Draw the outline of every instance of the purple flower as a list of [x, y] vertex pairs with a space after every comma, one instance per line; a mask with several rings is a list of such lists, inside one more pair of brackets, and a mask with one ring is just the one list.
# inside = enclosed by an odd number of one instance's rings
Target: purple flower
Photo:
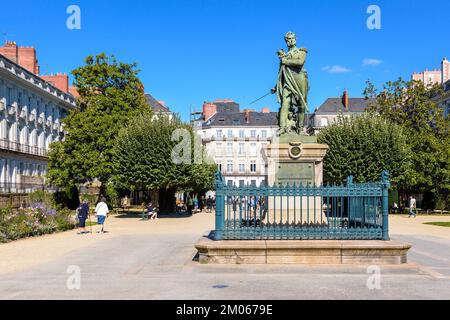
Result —
[[56, 216], [57, 212], [55, 209], [47, 209], [46, 214], [50, 216]]
[[31, 205], [31, 209], [36, 210], [44, 210], [45, 208], [43, 203], [39, 202], [38, 202], [36, 203], [35, 203]]

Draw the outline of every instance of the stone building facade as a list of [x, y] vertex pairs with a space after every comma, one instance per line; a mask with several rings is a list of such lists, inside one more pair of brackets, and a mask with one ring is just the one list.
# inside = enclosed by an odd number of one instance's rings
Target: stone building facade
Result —
[[266, 165], [262, 151], [273, 139], [276, 135], [278, 128], [277, 117], [277, 113], [269, 112], [267, 108], [261, 112], [257, 112], [250, 110], [239, 111], [235, 105], [232, 109], [222, 112], [216, 112], [200, 125], [196, 125], [194, 129], [200, 137], [210, 157], [212, 157], [225, 178], [225, 182], [229, 185], [243, 186], [250, 185], [259, 186], [266, 182]]
[[439, 84], [444, 84], [450, 80], [450, 61], [447, 60], [447, 58], [444, 58], [441, 63], [441, 69], [428, 70], [428, 69], [422, 72], [414, 72], [412, 76], [412, 80], [421, 81], [428, 85]]
[[68, 115], [69, 111], [76, 107], [75, 99], [72, 95], [57, 88], [34, 73], [32, 69], [24, 67], [0, 54], [0, 193], [30, 192], [43, 186], [48, 168], [48, 153], [50, 144], [55, 141], [60, 141], [64, 136], [64, 130], [61, 119]]

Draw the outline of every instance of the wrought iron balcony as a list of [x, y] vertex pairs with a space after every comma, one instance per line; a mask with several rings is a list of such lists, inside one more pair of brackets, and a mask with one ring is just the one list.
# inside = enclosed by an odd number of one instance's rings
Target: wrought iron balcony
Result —
[[48, 150], [41, 148], [33, 146], [26, 145], [11, 141], [10, 140], [0, 139], [0, 150], [6, 150], [16, 152], [44, 157], [48, 157]]

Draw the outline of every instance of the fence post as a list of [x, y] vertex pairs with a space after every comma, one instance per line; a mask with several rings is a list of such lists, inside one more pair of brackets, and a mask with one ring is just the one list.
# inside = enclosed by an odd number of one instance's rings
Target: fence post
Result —
[[224, 187], [224, 180], [222, 174], [218, 170], [215, 175], [216, 203], [215, 221], [215, 225], [214, 240], [218, 241], [223, 239], [224, 219], [224, 209], [225, 205], [224, 201], [225, 201], [223, 193], [221, 192]]
[[390, 240], [389, 235], [389, 207], [388, 209], [389, 203], [389, 189], [390, 185], [389, 178], [389, 174], [387, 171], [383, 171], [382, 176], [381, 184], [382, 188], [382, 205], [383, 223], [382, 230], [383, 240], [386, 241]]

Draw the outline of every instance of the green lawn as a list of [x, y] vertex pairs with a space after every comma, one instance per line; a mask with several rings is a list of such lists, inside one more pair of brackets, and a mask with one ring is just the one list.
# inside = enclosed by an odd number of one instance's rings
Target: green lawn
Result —
[[445, 227], [450, 227], [450, 222], [427, 222], [429, 223], [425, 223], [423, 224], [430, 225]]

